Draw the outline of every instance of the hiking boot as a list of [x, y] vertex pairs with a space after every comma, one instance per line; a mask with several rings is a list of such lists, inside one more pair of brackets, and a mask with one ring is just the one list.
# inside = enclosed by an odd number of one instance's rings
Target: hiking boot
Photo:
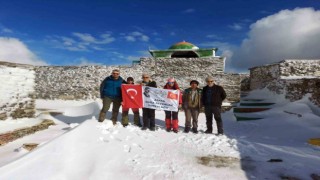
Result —
[[212, 130], [208, 129], [203, 133], [210, 134], [212, 134]]
[[184, 131], [184, 133], [189, 133], [190, 129], [189, 127], [186, 127]]
[[144, 126], [144, 127], [141, 128], [141, 130], [147, 130], [148, 128]]
[[112, 120], [113, 125], [116, 125], [117, 123], [117, 121], [114, 121]]
[[171, 128], [166, 128], [167, 133], [168, 132], [171, 132]]
[[178, 133], [178, 130], [177, 129], [173, 129], [173, 131], [174, 133]]
[[128, 124], [122, 124], [124, 128], [125, 127], [129, 125]]
[[221, 133], [218, 133], [214, 135], [218, 136], [223, 136], [225, 134]]
[[142, 127], [142, 126], [139, 122], [139, 124], [134, 123], [135, 126]]
[[198, 132], [197, 128], [193, 128], [192, 131], [193, 133], [197, 134]]
[[105, 119], [106, 113], [102, 112], [100, 112], [98, 122], [103, 122]]
[[150, 131], [155, 131], [155, 127], [150, 127]]

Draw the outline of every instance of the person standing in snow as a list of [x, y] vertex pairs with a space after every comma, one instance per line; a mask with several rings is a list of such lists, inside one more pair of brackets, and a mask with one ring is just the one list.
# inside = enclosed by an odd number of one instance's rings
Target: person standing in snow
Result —
[[[169, 132], [172, 130], [176, 133], [178, 132], [178, 111], [165, 111], [165, 115], [166, 131]], [[179, 90], [180, 95], [179, 96], [179, 108], [182, 103], [182, 101], [181, 92], [179, 87], [177, 83], [174, 78], [168, 78], [166, 85], [165, 84], [164, 89], [177, 90]]]
[[109, 109], [111, 103], [113, 103], [112, 115], [111, 119], [114, 125], [116, 125], [118, 113], [119, 113], [119, 109], [121, 105], [122, 100], [121, 93], [121, 84], [126, 83], [120, 75], [120, 71], [117, 69], [112, 70], [112, 74], [104, 79], [100, 86], [100, 95], [103, 101], [103, 106], [100, 112], [99, 117], [99, 122], [103, 122], [105, 118], [106, 114], [106, 113]]
[[190, 131], [191, 125], [191, 117], [192, 119], [192, 132], [194, 133], [198, 133], [197, 126], [198, 128], [198, 118], [200, 110], [202, 103], [201, 104], [202, 93], [202, 89], [198, 88], [199, 82], [195, 80], [192, 80], [190, 83], [191, 88], [185, 89], [185, 90], [183, 94], [183, 108], [185, 112], [185, 117], [186, 121], [185, 124], [185, 128], [184, 132], [187, 133]]
[[[126, 108], [122, 106], [122, 124], [125, 128], [128, 124], [129, 120], [128, 114], [129, 112], [129, 108]], [[140, 127], [141, 127], [139, 111], [139, 108], [132, 108], [132, 111], [134, 115], [134, 124]], [[134, 84], [134, 79], [132, 77], [128, 77], [127, 80], [127, 84]]]
[[[149, 128], [151, 131], [155, 131], [155, 109], [146, 108], [142, 108], [143, 114], [143, 125], [142, 130], [145, 130]], [[141, 85], [144, 86], [152, 87], [156, 88], [157, 86], [156, 82], [151, 80], [150, 77], [150, 75], [146, 73], [145, 73], [143, 74], [142, 75], [142, 80]], [[145, 89], [144, 96], [148, 97], [149, 96], [148, 91], [149, 91], [147, 87]]]
[[210, 76], [206, 78], [207, 86], [203, 87], [202, 102], [205, 108], [206, 121], [207, 129], [204, 133], [211, 134], [212, 132], [212, 124], [213, 118], [212, 113], [214, 116], [214, 118], [216, 122], [218, 131], [218, 135], [223, 135], [224, 131], [223, 130], [223, 124], [221, 116], [221, 109], [222, 101], [226, 98], [226, 94], [224, 90], [221, 86], [215, 84], [214, 82], [214, 78]]

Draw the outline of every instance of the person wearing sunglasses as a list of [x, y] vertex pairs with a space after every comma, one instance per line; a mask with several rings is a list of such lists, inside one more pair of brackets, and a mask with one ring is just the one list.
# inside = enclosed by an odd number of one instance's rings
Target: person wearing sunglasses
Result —
[[101, 98], [103, 101], [103, 106], [100, 112], [99, 117], [99, 122], [103, 122], [105, 118], [106, 114], [110, 107], [111, 103], [113, 104], [112, 112], [112, 116], [111, 119], [113, 123], [113, 125], [116, 125], [120, 106], [121, 106], [122, 97], [121, 96], [121, 85], [127, 82], [120, 76], [120, 72], [118, 69], [114, 69], [111, 75], [105, 78], [102, 82], [100, 86], [100, 94]]
[[[155, 109], [146, 108], [142, 108], [143, 114], [143, 125], [142, 130], [147, 130], [148, 128], [152, 131], [155, 131]], [[150, 75], [146, 73], [142, 74], [142, 80], [141, 85], [144, 86], [152, 87], [156, 88], [157, 86], [156, 82], [151, 80]], [[144, 96], [149, 97], [149, 91], [151, 91], [147, 88], [145, 88]]]
[[[172, 130], [174, 131], [172, 132], [178, 133], [178, 111], [165, 111], [165, 115], [166, 131], [169, 132]], [[164, 89], [179, 90], [180, 93], [179, 98], [179, 107], [181, 106], [182, 102], [181, 92], [179, 87], [177, 83], [174, 78], [168, 78], [166, 85], [165, 84]]]
[[223, 130], [223, 124], [221, 116], [221, 109], [222, 101], [226, 98], [226, 94], [224, 89], [220, 86], [215, 84], [214, 82], [214, 78], [210, 76], [206, 78], [207, 85], [203, 88], [202, 101], [203, 106], [204, 104], [205, 110], [206, 120], [207, 130], [204, 132], [211, 135], [212, 131], [212, 124], [213, 118], [212, 113], [214, 116], [214, 118], [216, 122], [218, 131], [218, 135], [223, 135], [224, 131]]

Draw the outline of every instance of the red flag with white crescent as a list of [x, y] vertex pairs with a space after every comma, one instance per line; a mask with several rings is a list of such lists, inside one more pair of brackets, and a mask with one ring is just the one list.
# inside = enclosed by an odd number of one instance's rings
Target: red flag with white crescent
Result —
[[121, 87], [122, 95], [122, 99], [123, 101], [122, 106], [126, 108], [142, 108], [143, 106], [142, 91], [142, 87], [141, 85], [123, 84]]

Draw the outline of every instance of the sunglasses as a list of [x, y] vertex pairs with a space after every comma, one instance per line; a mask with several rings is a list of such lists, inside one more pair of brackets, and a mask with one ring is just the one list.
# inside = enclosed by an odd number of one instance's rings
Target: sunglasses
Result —
[[111, 74], [118, 75], [119, 75], [119, 73], [113, 73]]
[[212, 81], [206, 81], [209, 83], [214, 82]]
[[150, 78], [148, 77], [141, 77], [144, 78]]
[[168, 84], [174, 84], [174, 82], [168, 82]]

